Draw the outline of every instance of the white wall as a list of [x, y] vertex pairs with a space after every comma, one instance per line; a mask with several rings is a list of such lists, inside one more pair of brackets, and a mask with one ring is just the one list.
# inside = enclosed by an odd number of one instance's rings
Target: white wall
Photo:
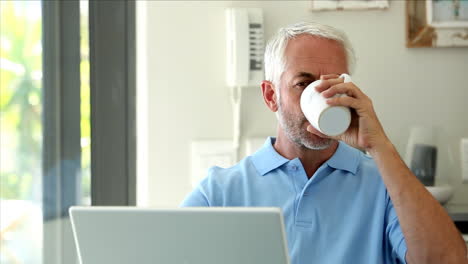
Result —
[[[468, 137], [467, 101], [468, 97], [468, 48], [433, 48], [409, 49], [405, 47], [405, 12], [404, 1], [392, 1], [390, 10], [384, 11], [309, 12], [310, 1], [186, 1], [148, 1], [147, 6], [147, 27], [140, 34], [147, 34], [146, 62], [148, 78], [147, 83], [148, 125], [148, 204], [154, 206], [176, 206], [190, 190], [190, 141], [197, 139], [228, 139], [232, 137], [232, 115], [229, 98], [229, 92], [225, 85], [225, 26], [224, 8], [229, 7], [260, 7], [264, 9], [265, 31], [267, 39], [281, 26], [304, 20], [318, 22], [338, 27], [346, 32], [354, 45], [358, 58], [357, 71], [352, 78], [373, 100], [377, 112], [389, 136], [403, 156], [411, 125], [433, 125], [442, 127], [446, 130], [442, 135], [453, 153], [452, 159], [445, 153], [441, 153], [439, 175], [456, 188], [456, 192], [449, 205], [454, 208], [466, 206], [468, 212], [468, 184], [461, 184], [459, 144], [460, 137]], [[276, 118], [264, 105], [259, 88], [246, 90], [243, 95], [242, 132], [244, 137], [276, 135]]]

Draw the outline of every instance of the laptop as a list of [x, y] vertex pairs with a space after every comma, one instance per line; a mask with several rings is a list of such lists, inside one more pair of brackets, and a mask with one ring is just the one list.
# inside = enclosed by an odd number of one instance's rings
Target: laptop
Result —
[[267, 264], [290, 264], [289, 259], [282, 213], [279, 208], [241, 207], [232, 208], [226, 207], [216, 207], [165, 209], [156, 209], [129, 207], [71, 207], [70, 211], [72, 226], [80, 263], [85, 264], [123, 263], [200, 264]]

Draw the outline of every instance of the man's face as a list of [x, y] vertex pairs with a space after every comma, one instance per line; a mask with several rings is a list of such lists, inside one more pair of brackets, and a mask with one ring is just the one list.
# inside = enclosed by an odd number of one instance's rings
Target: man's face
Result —
[[324, 138], [320, 132], [314, 129], [313, 133], [308, 132], [306, 129], [309, 124], [300, 107], [300, 97], [304, 89], [311, 83], [320, 78], [321, 75], [347, 73], [347, 64], [345, 51], [341, 45], [335, 41], [319, 38], [309, 35], [303, 34], [289, 41], [285, 51], [286, 67], [280, 79], [280, 96], [278, 112], [279, 122], [284, 132], [290, 140], [302, 147], [318, 150], [328, 148], [331, 144], [333, 140]]

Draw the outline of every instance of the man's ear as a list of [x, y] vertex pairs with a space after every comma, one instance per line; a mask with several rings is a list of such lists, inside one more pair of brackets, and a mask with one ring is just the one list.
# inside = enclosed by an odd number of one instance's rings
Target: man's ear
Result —
[[277, 112], [278, 108], [277, 95], [276, 93], [279, 92], [272, 82], [265, 80], [261, 83], [262, 92], [264, 100], [269, 109], [274, 112]]

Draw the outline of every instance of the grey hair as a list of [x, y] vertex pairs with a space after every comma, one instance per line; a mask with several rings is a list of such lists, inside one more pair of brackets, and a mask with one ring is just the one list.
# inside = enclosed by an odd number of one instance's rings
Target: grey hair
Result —
[[266, 47], [264, 57], [265, 75], [265, 79], [272, 82], [276, 86], [279, 88], [279, 83], [281, 76], [285, 70], [286, 64], [284, 53], [289, 40], [301, 34], [307, 34], [321, 38], [333, 40], [342, 45], [345, 51], [346, 55], [348, 70], [351, 75], [354, 70], [356, 60], [354, 50], [349, 40], [344, 32], [333, 27], [311, 22], [300, 22], [295, 24], [279, 29], [277, 33], [271, 38]]

